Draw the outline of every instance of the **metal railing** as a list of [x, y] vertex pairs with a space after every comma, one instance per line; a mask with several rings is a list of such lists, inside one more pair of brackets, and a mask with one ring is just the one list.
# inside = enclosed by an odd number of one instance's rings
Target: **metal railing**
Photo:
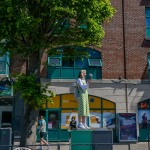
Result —
[[[67, 142], [63, 142], [59, 143], [50, 143], [49, 148], [49, 150], [51, 149], [54, 150], [69, 150], [74, 149], [75, 146], [82, 146], [86, 148], [88, 146], [92, 147], [91, 148], [91, 150], [99, 150], [100, 146], [104, 147], [101, 149], [104, 149], [105, 144], [106, 146], [110, 146], [109, 149], [112, 150], [114, 146], [118, 146], [118, 148], [114, 147], [116, 148], [113, 150], [120, 150], [123, 145], [127, 145], [126, 150], [136, 150], [136, 148], [131, 148], [131, 144], [137, 144], [135, 143], [83, 143], [85, 144], [78, 143], [74, 144]], [[36, 150], [48, 150], [48, 147], [46, 145], [42, 145], [42, 148], [40, 144], [36, 144], [38, 145], [26, 145], [23, 147], [18, 146], [20, 145], [0, 145], [0, 150], [33, 150], [33, 148], [29, 148], [31, 147], [36, 147]], [[149, 150], [149, 140], [148, 142], [148, 147], [145, 145], [145, 149], [147, 147], [147, 149], [144, 150]], [[80, 149], [81, 148], [77, 149], [80, 150]], [[149, 134], [150, 136], [150, 133]], [[35, 148], [34, 149], [35, 150]]]

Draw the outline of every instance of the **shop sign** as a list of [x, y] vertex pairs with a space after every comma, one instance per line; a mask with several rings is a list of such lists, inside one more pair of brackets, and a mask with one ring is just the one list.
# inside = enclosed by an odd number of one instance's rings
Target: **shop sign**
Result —
[[118, 113], [118, 121], [119, 141], [122, 142], [133, 142], [137, 141], [137, 132], [136, 117], [136, 113]]
[[13, 94], [12, 89], [12, 85], [8, 84], [4, 82], [1, 82], [0, 85], [0, 94], [1, 98], [3, 96], [12, 96], [13, 95], [12, 92]]

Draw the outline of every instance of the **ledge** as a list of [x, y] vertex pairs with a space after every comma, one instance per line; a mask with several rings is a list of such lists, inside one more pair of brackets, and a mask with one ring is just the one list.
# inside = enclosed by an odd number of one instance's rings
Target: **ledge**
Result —
[[[150, 80], [146, 80], [134, 79], [124, 79], [120, 80], [116, 79], [98, 79], [100, 80], [93, 79], [93, 81], [91, 81], [95, 84], [101, 84], [99, 83], [104, 84], [136, 84], [134, 85], [139, 84], [150, 84]], [[51, 79], [41, 78], [41, 83], [49, 83], [47, 82], [52, 83], [71, 83], [76, 82], [76, 79]]]

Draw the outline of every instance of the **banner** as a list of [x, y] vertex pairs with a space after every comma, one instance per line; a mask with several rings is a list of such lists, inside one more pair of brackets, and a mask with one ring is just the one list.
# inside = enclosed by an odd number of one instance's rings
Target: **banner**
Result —
[[12, 86], [8, 84], [1, 84], [0, 87], [0, 96], [13, 96], [13, 95], [12, 92], [13, 94], [12, 90]]
[[134, 113], [119, 113], [118, 116], [118, 127], [119, 141], [122, 142], [133, 142], [137, 141], [137, 131], [136, 118], [136, 114]]

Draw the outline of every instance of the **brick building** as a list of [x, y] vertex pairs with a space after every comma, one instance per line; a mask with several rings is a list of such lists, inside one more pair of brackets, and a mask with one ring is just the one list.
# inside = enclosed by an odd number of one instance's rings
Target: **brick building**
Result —
[[[46, 54], [43, 55], [42, 62], [48, 61], [48, 65], [44, 66], [41, 62], [41, 80], [42, 84], [49, 82], [51, 83], [50, 89], [54, 91], [57, 95], [54, 101], [54, 107], [47, 103], [47, 108], [45, 112], [46, 119], [48, 123], [49, 140], [60, 140], [65, 137], [67, 140], [67, 129], [69, 120], [73, 114], [77, 117], [77, 102], [74, 100], [73, 95], [74, 88], [73, 83], [75, 83], [79, 70], [86, 69], [88, 73], [93, 73], [93, 82], [89, 89], [89, 96], [91, 116], [88, 122], [93, 128], [98, 127], [104, 127], [113, 128], [114, 134], [114, 139], [117, 139], [116, 124], [115, 120], [110, 126], [109, 121], [117, 118], [117, 113], [136, 113], [137, 135], [139, 141], [143, 141], [147, 140], [147, 133], [150, 129], [150, 96], [149, 92], [150, 88], [149, 80], [150, 74], [150, 55], [149, 51], [150, 43], [150, 2], [147, 0], [111, 0], [112, 5], [116, 8], [117, 12], [111, 20], [112, 21], [104, 23], [105, 37], [102, 43], [102, 48], [92, 47], [84, 49], [91, 53], [91, 58], [85, 60], [81, 62], [80, 60], [69, 61], [62, 61], [62, 49], [58, 49], [59, 54], [54, 57], [47, 56]], [[16, 56], [10, 60], [10, 74], [26, 71], [25, 61]], [[147, 113], [147, 123], [146, 128], [143, 128], [142, 123], [142, 114]], [[0, 106], [3, 108], [7, 107], [8, 111], [12, 111], [12, 106]], [[53, 124], [54, 120], [59, 120], [54, 126]], [[1, 109], [0, 116], [2, 119], [2, 113], [3, 109]], [[95, 122], [97, 118], [101, 122], [99, 123]], [[22, 117], [18, 115], [18, 120]], [[52, 66], [51, 63], [57, 63]], [[3, 123], [0, 120], [0, 125]], [[74, 49], [78, 51], [78, 48]], [[18, 121], [18, 127], [20, 124]]]

